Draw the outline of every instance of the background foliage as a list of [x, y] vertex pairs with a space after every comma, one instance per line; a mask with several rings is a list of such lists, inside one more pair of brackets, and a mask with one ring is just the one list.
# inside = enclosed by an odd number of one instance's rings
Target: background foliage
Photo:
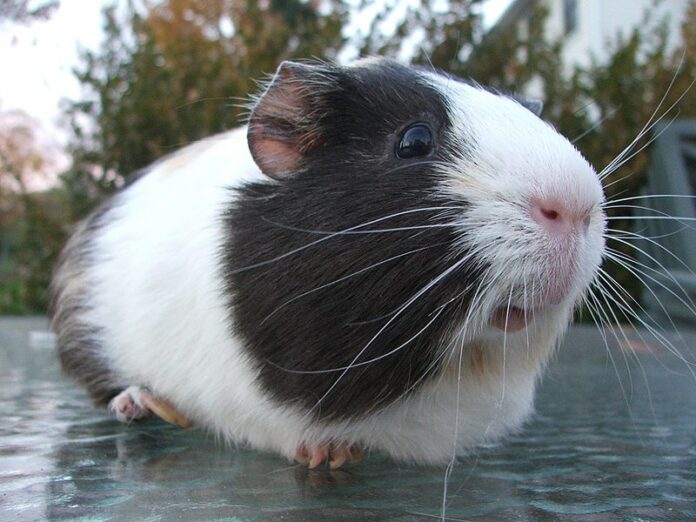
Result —
[[48, 18], [59, 4], [59, 0], [46, 0], [39, 2], [28, 0], [0, 0], [0, 22], [5, 21], [9, 21], [23, 23], [27, 23], [37, 19], [43, 19]]
[[[42, 312], [45, 308], [50, 269], [72, 225], [134, 173], [156, 159], [188, 143], [242, 123], [243, 106], [248, 94], [258, 89], [255, 80], [264, 78], [283, 59], [312, 57], [334, 61], [348, 45], [362, 55], [411, 56], [414, 62], [440, 68], [506, 91], [516, 91], [532, 79], [542, 83], [546, 95], [544, 116], [572, 139], [598, 170], [607, 164], [636, 136], [674, 80], [665, 102], [667, 107], [686, 91], [696, 72], [696, 1], [692, 1], [683, 27], [684, 49], [667, 52], [665, 24], [646, 15], [646, 23], [632, 33], [610, 40], [611, 60], [563, 74], [562, 44], [543, 38], [544, 9], [536, 8], [524, 39], [513, 30], [491, 32], [484, 37], [478, 8], [486, 0], [451, 0], [447, 3], [425, 0], [403, 12], [397, 22], [389, 5], [377, 12], [369, 28], [362, 32], [354, 28], [354, 11], [342, 0], [144, 0], [144, 8], [128, 4], [103, 10], [105, 37], [101, 49], [82, 52], [82, 63], [74, 73], [84, 87], [84, 98], [65, 102], [65, 113], [71, 129], [70, 153], [74, 161], [57, 186], [46, 192], [29, 191], [23, 178], [39, 169], [42, 154], [35, 150], [31, 128], [0, 127], [0, 313]], [[607, 194], [636, 193], [643, 181], [649, 154], [640, 153], [607, 179]], [[23, 1], [0, 0], [0, 20], [4, 17], [23, 21], [50, 11], [31, 12]], [[679, 103], [680, 116], [696, 116], [694, 97], [692, 92]], [[630, 286], [634, 284], [626, 274], [614, 269], [615, 276]], [[368, 1], [357, 10], [371, 8]]]

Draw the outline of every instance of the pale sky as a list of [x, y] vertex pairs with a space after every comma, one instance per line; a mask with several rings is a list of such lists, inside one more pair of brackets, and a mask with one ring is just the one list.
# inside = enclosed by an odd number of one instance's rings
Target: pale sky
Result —
[[[101, 8], [113, 2], [106, 0], [60, 0], [60, 6], [49, 20], [34, 22], [27, 26], [0, 22], [0, 71], [4, 72], [0, 77], [0, 110], [21, 109], [40, 121], [49, 133], [59, 142], [65, 140], [65, 133], [60, 130], [60, 100], [64, 98], [79, 99], [81, 87], [70, 70], [78, 64], [78, 47], [97, 48], [102, 38], [102, 25]], [[489, 26], [504, 10], [512, 0], [487, 0], [484, 10], [484, 23]]]
[[94, 48], [99, 45], [102, 36], [100, 12], [104, 2], [85, 0], [62, 0], [60, 6], [49, 20], [34, 22], [28, 26], [0, 22], [0, 71], [4, 71], [0, 84], [0, 110], [21, 109], [33, 116], [50, 128], [56, 126], [59, 113], [59, 102], [63, 97], [76, 98], [80, 96], [80, 87], [70, 70], [78, 63], [78, 45]]

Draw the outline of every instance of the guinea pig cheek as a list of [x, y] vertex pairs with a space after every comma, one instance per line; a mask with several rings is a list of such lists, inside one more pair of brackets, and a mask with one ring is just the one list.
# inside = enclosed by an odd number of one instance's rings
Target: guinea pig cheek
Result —
[[501, 307], [495, 310], [491, 322], [494, 327], [498, 329], [510, 332], [516, 332], [524, 329], [531, 319], [531, 312], [527, 310], [514, 306], [508, 307]]

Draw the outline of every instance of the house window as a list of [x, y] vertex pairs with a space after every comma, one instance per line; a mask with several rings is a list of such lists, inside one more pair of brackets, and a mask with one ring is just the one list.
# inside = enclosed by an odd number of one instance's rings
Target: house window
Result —
[[563, 0], [564, 12], [564, 24], [565, 34], [570, 34], [574, 32], [577, 28], [578, 24], [578, 4], [577, 0]]

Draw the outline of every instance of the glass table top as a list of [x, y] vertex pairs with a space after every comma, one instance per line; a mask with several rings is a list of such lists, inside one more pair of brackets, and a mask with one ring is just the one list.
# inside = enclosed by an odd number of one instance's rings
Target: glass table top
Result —
[[[363, 461], [336, 471], [307, 469], [272, 454], [225, 446], [201, 430], [184, 430], [155, 421], [123, 425], [110, 419], [103, 410], [93, 408], [83, 391], [61, 376], [44, 318], [1, 318], [0, 329], [0, 520], [72, 519], [89, 521], [112, 520], [288, 520], [432, 520], [442, 517], [445, 468], [400, 465], [379, 454], [367, 454]], [[685, 362], [655, 343], [642, 344], [635, 333], [628, 332], [634, 352], [608, 337], [609, 351], [596, 327], [574, 326], [544, 376], [537, 398], [537, 413], [521, 433], [457, 461], [447, 483], [445, 514], [448, 520], [487, 521], [664, 521], [696, 520], [696, 379]], [[686, 359], [696, 360], [696, 332], [683, 332], [683, 338], [670, 337]]]

